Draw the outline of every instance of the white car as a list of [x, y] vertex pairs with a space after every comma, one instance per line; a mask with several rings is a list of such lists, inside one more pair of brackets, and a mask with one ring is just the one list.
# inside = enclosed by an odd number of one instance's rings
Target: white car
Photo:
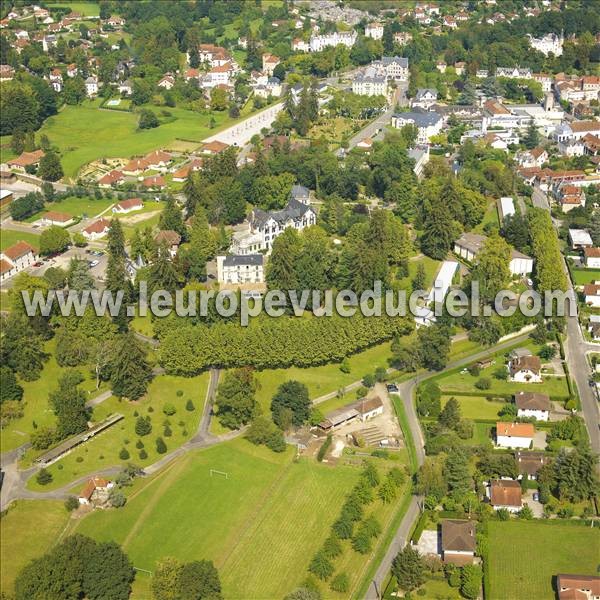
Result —
[[90, 264], [90, 268], [94, 268], [95, 267], [99, 264], [99, 260], [94, 260], [89, 263]]

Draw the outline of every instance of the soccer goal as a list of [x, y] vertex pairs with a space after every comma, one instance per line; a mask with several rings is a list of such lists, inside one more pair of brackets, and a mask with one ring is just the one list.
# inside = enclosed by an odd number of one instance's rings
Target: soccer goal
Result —
[[213, 469], [210, 469], [210, 476], [217, 475], [222, 476], [226, 479], [228, 479], [228, 473], [226, 472], [221, 471]]

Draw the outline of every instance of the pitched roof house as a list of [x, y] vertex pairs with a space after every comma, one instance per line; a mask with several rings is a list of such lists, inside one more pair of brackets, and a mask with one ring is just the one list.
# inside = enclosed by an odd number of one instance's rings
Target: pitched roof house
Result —
[[125, 200], [121, 201], [114, 206], [112, 210], [113, 213], [125, 214], [134, 211], [139, 210], [143, 208], [143, 202], [141, 198], [132, 198]]
[[509, 374], [512, 381], [524, 383], [542, 383], [541, 370], [541, 362], [539, 357], [535, 356], [524, 356], [522, 357], [517, 357], [509, 361]]
[[490, 497], [490, 503], [495, 510], [504, 508], [512, 512], [518, 512], [522, 507], [522, 496], [521, 487], [518, 481], [510, 480], [491, 480], [489, 493]]
[[475, 528], [475, 524], [473, 521], [453, 519], [443, 519], [441, 526], [441, 539], [442, 557], [445, 562], [459, 565], [472, 564], [476, 547]]
[[110, 228], [110, 221], [106, 219], [102, 218], [97, 220], [85, 228], [83, 229], [82, 233], [85, 238], [89, 240], [96, 240], [101, 238], [105, 236], [108, 232]]
[[600, 597], [600, 576], [594, 576], [567, 574], [557, 574], [557, 587], [559, 600], [595, 600]]
[[505, 448], [528, 448], [532, 445], [535, 432], [534, 426], [530, 423], [496, 422], [496, 443], [498, 447]]
[[517, 417], [533, 417], [538, 420], [545, 421], [549, 420], [549, 414], [552, 409], [552, 405], [548, 396], [544, 394], [532, 392], [520, 392], [515, 395], [515, 403], [517, 407]]

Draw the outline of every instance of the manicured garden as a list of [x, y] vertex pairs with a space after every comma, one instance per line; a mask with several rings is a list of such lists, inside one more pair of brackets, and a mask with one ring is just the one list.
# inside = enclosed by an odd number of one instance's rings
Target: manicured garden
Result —
[[600, 269], [571, 268], [571, 273], [573, 280], [574, 285], [584, 285], [596, 281], [600, 281]]
[[553, 579], [559, 573], [571, 573], [596, 576], [600, 549], [600, 533], [599, 529], [562, 522], [516, 521], [488, 521], [488, 559], [485, 566], [489, 574], [490, 588], [486, 596], [492, 600], [504, 600], [508, 598], [519, 600], [552, 600], [557, 597], [553, 585]]
[[[54, 480], [42, 487], [34, 477], [28, 481], [28, 488], [36, 490], [46, 490], [62, 486], [79, 477], [107, 467], [132, 462], [140, 466], [151, 464], [164, 455], [157, 450], [156, 439], [160, 437], [166, 443], [167, 452], [174, 450], [195, 434], [205, 401], [208, 381], [208, 372], [197, 377], [186, 378], [164, 375], [157, 376], [150, 384], [146, 396], [135, 402], [121, 401], [113, 396], [94, 408], [93, 420], [99, 422], [114, 413], [124, 414], [125, 419], [78, 447], [48, 468]], [[149, 434], [143, 435], [136, 434], [136, 423], [139, 417], [149, 417], [153, 428]], [[188, 400], [192, 400], [193, 410], [187, 409]], [[122, 458], [123, 449], [127, 452], [128, 458]], [[138, 447], [140, 439], [144, 448]]]
[[0, 548], [0, 587], [5, 594], [11, 595], [17, 573], [30, 561], [44, 554], [57, 540], [65, 528], [69, 517], [62, 501], [48, 500], [19, 500], [11, 505], [7, 512], [0, 518], [0, 537], [2, 541]]

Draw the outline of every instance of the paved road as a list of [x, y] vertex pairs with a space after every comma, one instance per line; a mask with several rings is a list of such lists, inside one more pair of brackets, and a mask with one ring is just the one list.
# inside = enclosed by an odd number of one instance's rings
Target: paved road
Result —
[[545, 193], [536, 186], [534, 186], [532, 197], [532, 201], [534, 206], [536, 207], [545, 209], [549, 211], [550, 209], [550, 205], [547, 197]]
[[[383, 592], [382, 587], [387, 580], [393, 560], [397, 554], [406, 544], [420, 511], [421, 496], [414, 496], [383, 559], [378, 568], [365, 597], [368, 600], [376, 600], [380, 598]], [[412, 401], [416, 386], [439, 372], [428, 371], [417, 375], [412, 379], [403, 383], [399, 387], [399, 393], [402, 399], [410, 430], [415, 445], [417, 465], [422, 465], [425, 459], [424, 438], [416, 412]], [[461, 359], [450, 362], [442, 372], [469, 364], [493, 353], [501, 351], [526, 340], [529, 335], [519, 335], [490, 348]]]

